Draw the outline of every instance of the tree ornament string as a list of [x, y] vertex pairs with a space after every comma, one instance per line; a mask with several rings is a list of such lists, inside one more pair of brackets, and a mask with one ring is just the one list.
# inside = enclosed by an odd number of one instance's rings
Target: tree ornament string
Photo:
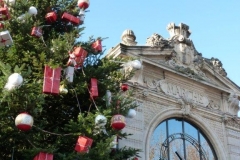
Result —
[[32, 126], [45, 133], [47, 133], [53, 135], [61, 136], [65, 136], [74, 135], [74, 133], [62, 134], [60, 134], [48, 131], [42, 129], [34, 125]]
[[90, 91], [88, 87], [87, 88], [90, 95], [90, 97], [94, 105], [97, 110], [98, 112], [99, 110], [95, 102], [93, 97], [92, 96]]
[[77, 96], [76, 90], [73, 88], [73, 90], [75, 94], [76, 99], [78, 104], [79, 111], [81, 114], [81, 110], [79, 100]]

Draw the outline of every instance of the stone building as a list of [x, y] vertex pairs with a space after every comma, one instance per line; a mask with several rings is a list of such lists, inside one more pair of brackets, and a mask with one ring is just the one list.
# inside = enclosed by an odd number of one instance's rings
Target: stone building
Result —
[[127, 118], [127, 125], [124, 130], [133, 134], [127, 139], [123, 139], [119, 141], [119, 147], [128, 146], [134, 147], [142, 150], [138, 159], [145, 160], [217, 160], [240, 160], [240, 119], [237, 115], [239, 109], [240, 87], [230, 80], [227, 75], [220, 60], [216, 58], [206, 59], [195, 48], [193, 42], [189, 37], [191, 33], [188, 25], [182, 23], [176, 26], [173, 22], [166, 26], [171, 38], [166, 39], [156, 33], [148, 38], [144, 46], [137, 45], [136, 38], [132, 30], [125, 30], [122, 35], [122, 42], [110, 50], [107, 55], [115, 57], [122, 56], [129, 56], [140, 61], [142, 65], [139, 69], [131, 65], [125, 66], [131, 70], [136, 70], [132, 79], [128, 81], [128, 85], [133, 89], [134, 87], [136, 103], [138, 103], [137, 114], [134, 118]]

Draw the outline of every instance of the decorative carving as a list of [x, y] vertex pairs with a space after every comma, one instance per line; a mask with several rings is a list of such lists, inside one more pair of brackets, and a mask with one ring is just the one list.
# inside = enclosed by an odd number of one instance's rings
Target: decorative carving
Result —
[[213, 100], [210, 100], [209, 105], [208, 103], [208, 107], [212, 109], [219, 110], [220, 108], [220, 106], [216, 104]]
[[177, 71], [187, 75], [189, 77], [207, 81], [211, 82], [211, 81], [205, 74], [202, 70], [203, 64], [204, 63], [203, 59], [202, 54], [197, 52], [192, 41], [189, 37], [191, 33], [189, 30], [189, 26], [185, 24], [182, 23], [177, 26], [176, 27], [174, 23], [170, 23], [167, 27], [168, 32], [169, 30], [170, 37], [169, 42], [174, 48], [171, 57], [167, 56], [166, 63], [170, 66]]
[[121, 37], [122, 41], [121, 43], [122, 43], [129, 46], [134, 46], [138, 43], [134, 40], [136, 40], [136, 37], [133, 31], [131, 30], [127, 30], [129, 29], [126, 30], [123, 32]]
[[208, 98], [206, 97], [204, 93], [200, 93], [196, 91], [186, 89], [177, 85], [172, 84], [167, 82], [167, 81], [163, 79], [164, 80], [158, 80], [145, 77], [144, 78], [144, 84], [145, 82], [147, 86], [152, 89], [157, 89], [155, 90], [160, 91], [168, 95], [172, 96], [176, 98], [180, 98], [185, 97], [184, 101], [186, 98], [190, 99], [192, 104], [197, 105], [203, 106], [206, 107], [208, 106], [209, 102]]
[[240, 129], [240, 119], [236, 117], [232, 117], [234, 118], [228, 118], [225, 122], [227, 126], [229, 126]]
[[223, 66], [221, 61], [219, 59], [212, 57], [209, 61], [208, 59], [209, 64], [213, 66], [216, 72], [217, 71], [220, 75], [224, 76], [227, 76], [227, 74], [225, 70], [222, 66]]
[[239, 101], [238, 97], [235, 93], [231, 93], [228, 98], [228, 107], [229, 113], [234, 114], [232, 115], [237, 115], [237, 113], [239, 110]]
[[183, 115], [188, 116], [191, 114], [191, 110], [194, 106], [193, 100], [188, 97], [188, 94], [184, 94], [178, 99], [178, 103], [182, 104], [181, 105], [181, 109], [183, 113]]
[[189, 26], [185, 24], [181, 23], [180, 22], [179, 26], [175, 26], [175, 24], [173, 23], [171, 23], [167, 25], [167, 30], [169, 31], [170, 37], [171, 38], [175, 36], [177, 36], [181, 35], [186, 38], [188, 38], [190, 36], [191, 32], [189, 30]]
[[147, 37], [146, 45], [148, 45], [152, 47], [159, 47], [163, 48], [169, 46], [169, 44], [168, 40], [165, 40], [161, 35], [154, 33], [153, 35], [148, 38]]

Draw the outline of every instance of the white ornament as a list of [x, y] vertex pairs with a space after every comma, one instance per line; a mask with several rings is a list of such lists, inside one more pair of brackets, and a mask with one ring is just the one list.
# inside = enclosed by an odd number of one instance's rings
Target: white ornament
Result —
[[36, 7], [32, 6], [31, 6], [28, 11], [29, 14], [32, 15], [37, 15], [37, 11]]
[[18, 73], [14, 73], [10, 75], [8, 79], [8, 83], [16, 86], [20, 86], [23, 82], [23, 80], [22, 76]]
[[24, 14], [20, 15], [22, 16], [17, 17], [18, 20], [24, 22], [26, 15]]
[[10, 75], [8, 79], [8, 81], [4, 88], [8, 90], [11, 90], [18, 87], [22, 85], [23, 81], [23, 79], [21, 75], [17, 73], [14, 73]]
[[110, 106], [111, 102], [111, 100], [112, 96], [110, 91], [108, 89], [106, 92], [106, 106]]
[[105, 126], [107, 122], [107, 118], [106, 117], [102, 115], [98, 115], [95, 119], [95, 124], [100, 127], [101, 127]]
[[140, 61], [138, 60], [133, 60], [135, 61], [131, 61], [131, 66], [135, 69], [141, 69], [142, 67], [142, 65]]
[[127, 117], [130, 118], [134, 118], [136, 115], [136, 110], [132, 109], [129, 109]]

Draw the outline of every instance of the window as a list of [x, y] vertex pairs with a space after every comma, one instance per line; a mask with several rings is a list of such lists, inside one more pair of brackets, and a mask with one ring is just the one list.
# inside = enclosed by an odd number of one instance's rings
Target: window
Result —
[[151, 137], [150, 146], [149, 159], [152, 160], [208, 160], [217, 160], [217, 157], [211, 145], [208, 140], [198, 128], [190, 123], [183, 119], [176, 118], [172, 118], [164, 121], [160, 123], [154, 131]]

